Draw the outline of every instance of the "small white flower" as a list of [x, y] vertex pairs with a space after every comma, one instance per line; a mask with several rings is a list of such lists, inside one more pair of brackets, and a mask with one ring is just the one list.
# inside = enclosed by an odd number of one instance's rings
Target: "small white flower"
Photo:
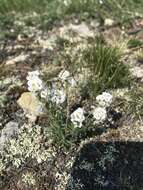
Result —
[[74, 78], [70, 78], [69, 77], [68, 82], [71, 86], [72, 87], [74, 87], [78, 84], [77, 83]]
[[64, 0], [63, 2], [65, 6], [69, 6], [71, 2], [71, 0]]
[[48, 94], [48, 89], [43, 89], [45, 90], [42, 90], [40, 95], [42, 99], [43, 98], [46, 99], [48, 97], [49, 93]]
[[42, 90], [43, 86], [43, 82], [42, 81], [39, 77], [40, 74], [38, 70], [35, 71], [29, 72], [28, 71], [28, 75], [26, 79], [28, 80], [27, 85], [28, 83], [28, 90], [32, 92], [36, 92]]
[[74, 111], [71, 115], [71, 122], [75, 125], [73, 126], [81, 128], [82, 126], [82, 124], [85, 119], [84, 112], [83, 108], [78, 108], [78, 109]]
[[64, 90], [63, 89], [61, 90], [54, 89], [56, 90], [52, 90], [51, 93], [51, 100], [52, 102], [58, 104], [56, 105], [64, 103], [66, 99], [66, 94]]
[[59, 74], [58, 76], [61, 81], [63, 81], [67, 80], [70, 76], [70, 75], [69, 71], [66, 70], [62, 70]]
[[106, 107], [111, 105], [109, 104], [111, 104], [113, 100], [113, 97], [110, 93], [104, 92], [102, 94], [97, 96], [96, 99], [96, 100], [100, 106]]
[[42, 90], [43, 87], [43, 83], [41, 79], [36, 77], [37, 78], [33, 78], [33, 79], [28, 81], [28, 90], [31, 92], [36, 92]]
[[59, 74], [58, 76], [61, 81], [63, 82], [67, 81], [70, 85], [72, 87], [76, 86], [76, 82], [74, 78], [70, 76], [70, 72], [66, 70], [62, 70]]
[[99, 0], [99, 3], [102, 4], [104, 3], [103, 0]]
[[36, 71], [28, 72], [28, 75], [26, 79], [29, 81], [30, 80], [37, 78], [39, 78], [40, 73], [39, 72], [37, 69]]
[[107, 116], [107, 113], [105, 108], [101, 107], [96, 107], [98, 108], [94, 108], [92, 112], [93, 118], [95, 119], [95, 123], [101, 123], [106, 120]]

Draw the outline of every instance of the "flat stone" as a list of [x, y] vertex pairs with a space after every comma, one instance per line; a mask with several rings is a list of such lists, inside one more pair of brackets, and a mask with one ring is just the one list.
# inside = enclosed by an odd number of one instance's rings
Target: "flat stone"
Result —
[[17, 102], [19, 106], [23, 109], [26, 114], [27, 115], [31, 115], [36, 117], [44, 114], [45, 112], [45, 108], [44, 104], [40, 102], [40, 101], [36, 96], [36, 95], [30, 92], [24, 92], [18, 100]]

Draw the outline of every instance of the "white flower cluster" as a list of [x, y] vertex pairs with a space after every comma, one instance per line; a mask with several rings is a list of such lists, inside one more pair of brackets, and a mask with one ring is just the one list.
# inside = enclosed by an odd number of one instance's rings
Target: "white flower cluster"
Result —
[[100, 107], [93, 107], [92, 114], [95, 121], [93, 122], [97, 124], [104, 122], [106, 120], [107, 116], [106, 108]]
[[59, 74], [58, 76], [61, 81], [63, 82], [67, 81], [68, 83], [71, 87], [75, 87], [76, 86], [76, 82], [74, 78], [70, 76], [70, 75], [69, 71], [65, 70], [62, 70]]
[[[102, 123], [106, 120], [107, 116], [107, 113], [106, 108], [111, 105], [111, 104], [113, 100], [113, 96], [110, 94], [106, 92], [101, 93], [103, 94], [97, 96], [96, 99], [97, 102], [99, 106], [95, 107], [96, 106], [92, 106], [92, 112], [91, 112], [93, 116], [94, 122], [96, 124]], [[85, 120], [84, 112], [85, 112], [83, 108], [78, 108], [78, 109], [74, 111], [71, 115], [71, 121], [74, 125], [76, 127], [80, 127], [81, 129], [84, 120]]]
[[[40, 95], [41, 97], [42, 98], [48, 100], [50, 100], [52, 102], [58, 104], [56, 105], [64, 103], [66, 99], [66, 94], [63, 88], [62, 89], [52, 88], [53, 89], [48, 88], [50, 89], [46, 88], [42, 90]], [[54, 84], [53, 86], [55, 86]]]
[[[66, 93], [64, 88], [60, 88], [60, 89], [53, 83], [51, 88], [46, 87], [46, 86], [42, 80], [40, 79], [40, 75], [39, 71], [32, 71], [34, 72], [29, 72], [27, 77], [28, 85], [28, 90], [33, 93], [41, 92], [40, 93], [40, 97], [46, 100], [46, 101], [50, 100], [52, 102], [57, 104], [61, 104], [65, 102], [66, 98]], [[71, 78], [69, 71], [65, 70], [63, 70], [59, 73], [58, 78], [63, 84], [66, 82], [72, 87], [74, 87], [76, 84], [76, 82], [72, 76]]]
[[63, 81], [67, 80], [70, 76], [70, 75], [69, 71], [65, 70], [62, 70], [59, 74], [58, 76], [60, 80], [61, 78], [61, 81]]
[[113, 97], [110, 93], [104, 92], [102, 94], [97, 96], [96, 99], [96, 100], [101, 107], [106, 107], [110, 106], [113, 100]]
[[59, 89], [61, 90], [57, 89], [53, 89], [52, 92], [51, 100], [53, 103], [60, 104], [64, 103], [66, 99], [66, 94], [64, 90], [65, 89]]
[[57, 86], [53, 84], [53, 86], [51, 90], [51, 93], [49, 94], [51, 98], [50, 99], [53, 103], [60, 104], [64, 103], [66, 99], [66, 90], [64, 88], [64, 83], [67, 82], [68, 82], [68, 84], [72, 87], [74, 87], [76, 85], [76, 81], [73, 79], [74, 78], [70, 76], [70, 72], [66, 70], [63, 70], [59, 73], [58, 78], [63, 84], [63, 87], [59, 89], [55, 87]]
[[81, 128], [82, 126], [82, 124], [85, 119], [84, 113], [84, 109], [82, 108], [78, 108], [78, 109], [74, 111], [71, 115], [71, 120], [75, 127], [77, 127]]
[[97, 96], [96, 99], [97, 102], [99, 106], [97, 107], [95, 107], [93, 106], [92, 114], [95, 121], [95, 123], [101, 123], [105, 121], [107, 117], [107, 113], [106, 108], [110, 106], [113, 100], [113, 97], [110, 93], [104, 92], [103, 93]]
[[42, 90], [43, 86], [43, 82], [39, 77], [40, 74], [39, 71], [31, 71], [33, 72], [29, 72], [27, 78], [26, 78], [28, 82], [27, 85], [28, 83], [28, 90], [31, 92], [37, 92], [41, 90]]

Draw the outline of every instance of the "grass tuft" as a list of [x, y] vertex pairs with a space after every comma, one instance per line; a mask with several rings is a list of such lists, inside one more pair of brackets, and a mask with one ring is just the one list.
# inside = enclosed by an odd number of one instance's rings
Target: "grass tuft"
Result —
[[108, 90], [106, 89], [121, 88], [127, 86], [130, 84], [130, 74], [127, 66], [122, 63], [121, 60], [121, 54], [117, 48], [108, 47], [103, 44], [99, 43], [96, 44], [98, 45], [94, 44], [85, 51], [84, 54], [83, 58], [86, 65], [90, 70], [90, 75], [87, 82], [86, 87], [92, 96], [95, 96], [103, 91]]
[[131, 48], [135, 48], [140, 46], [143, 45], [143, 42], [138, 39], [130, 39], [128, 42], [128, 47]]

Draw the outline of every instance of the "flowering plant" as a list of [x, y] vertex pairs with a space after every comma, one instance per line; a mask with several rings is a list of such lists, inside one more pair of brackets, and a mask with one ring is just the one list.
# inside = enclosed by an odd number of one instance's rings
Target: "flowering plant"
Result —
[[[100, 126], [106, 124], [108, 120], [108, 109], [111, 105], [113, 101], [113, 96], [108, 92], [104, 92], [96, 96], [95, 100], [95, 104], [92, 105], [90, 110], [85, 107], [80, 105], [75, 108], [71, 110], [71, 106], [69, 100], [71, 92], [73, 96], [75, 92], [70, 89], [77, 89], [77, 83], [75, 79], [68, 70], [62, 69], [64, 70], [60, 70], [56, 77], [48, 82], [44, 81], [42, 78], [42, 74], [38, 71], [29, 72], [27, 78], [28, 90], [34, 94], [39, 97], [40, 101], [45, 102], [47, 106], [47, 116], [49, 119], [49, 125], [52, 130], [48, 132], [53, 137], [54, 135], [54, 142], [58, 141], [61, 145], [65, 141], [68, 145], [69, 137], [70, 136], [74, 137], [76, 131], [80, 131], [82, 133], [83, 130], [88, 130], [91, 128], [88, 126], [96, 127], [97, 125]], [[57, 131], [61, 131], [58, 133], [57, 135]], [[64, 136], [64, 140], [62, 140], [63, 138]]]

